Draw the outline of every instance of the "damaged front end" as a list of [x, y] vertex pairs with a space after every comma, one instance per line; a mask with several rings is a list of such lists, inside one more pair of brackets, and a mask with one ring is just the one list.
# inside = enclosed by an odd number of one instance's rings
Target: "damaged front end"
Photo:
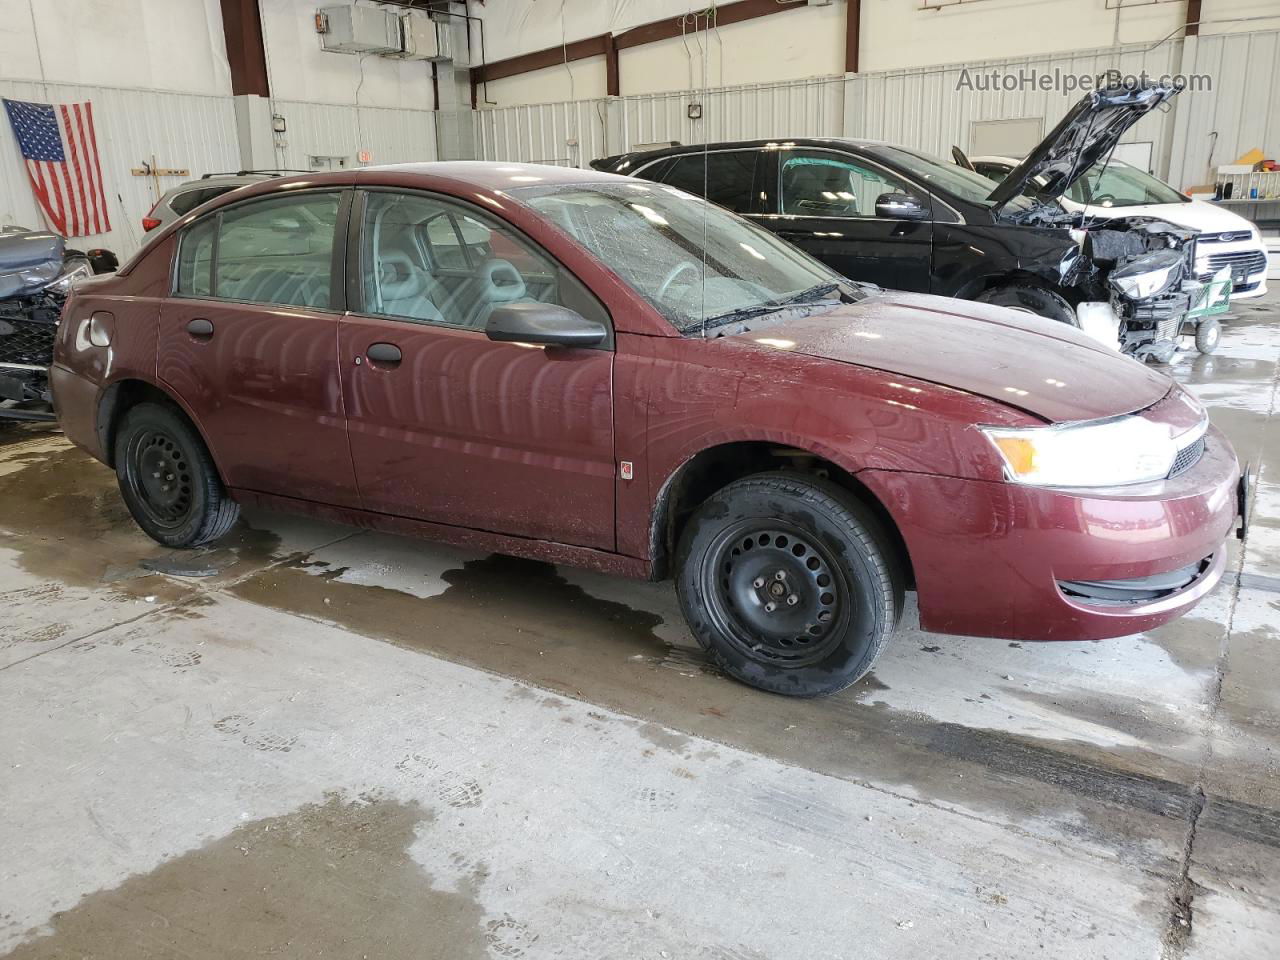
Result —
[[[1197, 232], [1152, 217], [1093, 218], [1068, 212], [1058, 202], [1069, 188], [1097, 163], [1107, 161], [1123, 133], [1142, 117], [1167, 103], [1181, 89], [1171, 84], [1142, 83], [1136, 86], [1119, 85], [1092, 92], [1079, 101], [1041, 143], [993, 189], [988, 198], [998, 219], [1019, 225], [1069, 229], [1081, 252], [1079, 262], [1063, 263], [1059, 283], [1075, 304], [1078, 325], [1093, 338], [1139, 359], [1169, 363], [1177, 352], [1179, 338], [1188, 326], [1194, 329], [1197, 318], [1225, 310], [1225, 300], [1218, 304], [1219, 291], [1231, 287], [1215, 277], [1207, 283], [1197, 279], [1194, 267]], [[972, 166], [957, 150], [957, 162]]]
[[1183, 326], [1194, 305], [1203, 297], [1205, 285], [1195, 278], [1195, 232], [1150, 217], [1114, 218], [1084, 231], [1082, 250], [1096, 273], [1088, 280], [1090, 301], [1107, 303], [1116, 319], [1115, 343], [1121, 351], [1140, 359], [1168, 363], [1174, 358]]

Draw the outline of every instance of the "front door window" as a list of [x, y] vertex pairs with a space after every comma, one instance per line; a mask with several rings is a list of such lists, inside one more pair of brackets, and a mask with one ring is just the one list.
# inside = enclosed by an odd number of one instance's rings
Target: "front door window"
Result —
[[883, 194], [912, 192], [903, 181], [876, 167], [834, 155], [816, 154], [792, 154], [784, 159], [781, 171], [781, 192], [783, 213], [796, 216], [853, 217], [876, 218], [876, 202]]

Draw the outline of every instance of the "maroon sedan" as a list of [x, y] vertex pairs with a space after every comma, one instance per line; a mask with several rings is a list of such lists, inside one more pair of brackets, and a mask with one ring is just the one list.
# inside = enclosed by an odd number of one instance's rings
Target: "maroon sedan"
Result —
[[1027, 640], [1104, 638], [1141, 631], [1185, 613], [1218, 582], [1238, 510], [1240, 473], [1233, 450], [1196, 401], [1164, 375], [1098, 345], [1069, 326], [989, 305], [857, 287], [771, 234], [675, 188], [571, 168], [442, 162], [268, 181], [224, 196], [165, 228], [118, 274], [81, 283], [65, 310], [51, 379], [66, 435], [117, 472], [122, 496], [142, 529], [165, 546], [194, 547], [224, 535], [248, 501], [488, 550], [643, 577], [673, 576], [692, 632], [727, 673], [766, 690], [799, 695], [830, 694], [865, 674], [896, 624], [907, 587], [917, 590], [925, 630]]

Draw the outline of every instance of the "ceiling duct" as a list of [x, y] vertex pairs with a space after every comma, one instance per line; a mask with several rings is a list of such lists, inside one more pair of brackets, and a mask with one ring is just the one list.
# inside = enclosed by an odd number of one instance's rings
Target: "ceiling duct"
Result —
[[319, 9], [315, 18], [317, 32], [321, 34], [322, 49], [331, 52], [350, 54], [375, 54], [389, 58], [453, 63], [460, 68], [470, 65], [465, 16], [452, 15], [446, 10], [419, 13], [409, 12], [399, 15], [380, 8], [353, 6], [336, 6]]
[[399, 19], [394, 13], [379, 8], [352, 6], [334, 6], [319, 9], [315, 15], [316, 30], [320, 33], [322, 49], [329, 52], [349, 54], [399, 54], [402, 49], [401, 31]]

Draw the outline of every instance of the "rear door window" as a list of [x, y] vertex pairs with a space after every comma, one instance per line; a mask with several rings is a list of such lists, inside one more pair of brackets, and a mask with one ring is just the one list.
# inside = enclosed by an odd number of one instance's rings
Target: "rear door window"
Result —
[[762, 188], [757, 170], [759, 152], [752, 149], [689, 154], [678, 157], [661, 178], [662, 182], [707, 199], [740, 214], [761, 212]]
[[180, 242], [175, 291], [176, 295], [329, 309], [333, 306], [331, 291], [332, 266], [340, 193], [327, 191], [274, 197], [242, 204], [200, 219], [183, 231]]
[[194, 297], [209, 297], [212, 293], [212, 271], [213, 247], [217, 224], [217, 217], [199, 220], [184, 232], [181, 239], [178, 263], [176, 290], [179, 294]]
[[227, 299], [326, 308], [331, 307], [331, 276], [333, 249], [340, 194], [327, 192], [273, 198], [234, 207], [221, 214], [214, 277], [214, 296]]

